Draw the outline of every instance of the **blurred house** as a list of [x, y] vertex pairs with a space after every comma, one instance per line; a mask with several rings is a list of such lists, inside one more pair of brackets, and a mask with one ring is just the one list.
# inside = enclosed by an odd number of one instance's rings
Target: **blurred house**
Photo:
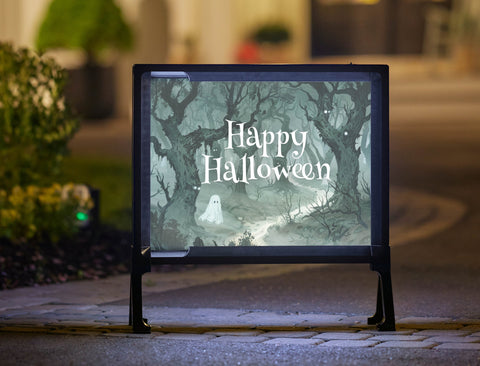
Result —
[[[248, 62], [291, 62], [306, 63], [334, 55], [373, 55], [426, 54], [436, 57], [450, 57], [453, 52], [467, 54], [479, 40], [480, 1], [476, 0], [116, 0], [135, 32], [135, 47], [132, 52], [112, 57], [119, 79], [117, 91], [117, 117], [129, 116], [131, 92], [130, 68], [133, 63], [225, 63]], [[0, 40], [7, 40], [19, 45], [33, 47], [36, 34], [50, 0], [0, 0]], [[281, 40], [270, 33], [259, 39], [260, 29], [271, 26], [287, 31], [288, 37]], [[60, 63], [66, 66], [77, 63], [79, 55], [72, 52], [55, 53]], [[452, 46], [456, 41], [458, 45], [462, 39], [464, 48], [460, 51]]]

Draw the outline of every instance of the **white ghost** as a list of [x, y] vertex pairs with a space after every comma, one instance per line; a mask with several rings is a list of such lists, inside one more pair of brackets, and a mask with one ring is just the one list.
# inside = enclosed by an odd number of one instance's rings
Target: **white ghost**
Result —
[[199, 218], [199, 220], [203, 221], [207, 221], [211, 223], [220, 224], [224, 223], [223, 222], [223, 215], [222, 213], [220, 197], [217, 195], [212, 195], [205, 211]]

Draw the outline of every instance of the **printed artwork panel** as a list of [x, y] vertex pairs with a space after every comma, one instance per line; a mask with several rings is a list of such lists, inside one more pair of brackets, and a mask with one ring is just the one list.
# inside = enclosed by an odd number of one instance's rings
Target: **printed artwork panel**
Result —
[[371, 86], [369, 82], [192, 82], [185, 79], [153, 78], [151, 82], [151, 173], [151, 193], [150, 204], [151, 226], [151, 247], [153, 251], [173, 251], [186, 250], [192, 246], [362, 245], [370, 245], [370, 130]]

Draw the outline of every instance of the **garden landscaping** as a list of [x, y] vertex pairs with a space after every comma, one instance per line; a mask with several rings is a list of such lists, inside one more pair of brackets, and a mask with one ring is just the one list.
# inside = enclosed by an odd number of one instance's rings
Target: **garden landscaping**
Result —
[[[27, 49], [16, 49], [9, 44], [0, 43], [0, 162], [0, 267], [0, 289], [37, 285], [80, 279], [92, 279], [128, 271], [131, 239], [131, 183], [129, 162], [106, 161], [97, 157], [69, 157], [67, 145], [79, 127], [79, 120], [70, 110], [63, 93], [66, 77], [65, 71], [51, 59], [39, 55]], [[93, 225], [82, 222], [95, 209], [100, 210], [100, 220]], [[97, 208], [85, 183], [100, 191], [100, 204]]]
[[86, 231], [77, 233], [73, 238], [63, 239], [54, 244], [50, 242], [36, 243], [26, 242], [14, 245], [6, 239], [0, 239], [0, 289], [8, 289], [25, 286], [32, 286], [70, 281], [70, 280], [95, 279], [122, 273], [127, 273], [129, 268], [130, 246], [130, 232], [122, 231], [112, 227], [102, 226], [94, 233]]
[[[17, 287], [66, 282], [71, 280], [94, 279], [128, 272], [129, 268], [131, 237], [131, 191], [130, 162], [109, 160], [92, 157], [72, 157], [68, 156], [58, 180], [63, 186], [56, 184], [48, 188], [40, 189], [31, 187], [24, 190], [16, 188], [17, 196], [8, 195], [10, 200], [17, 201], [17, 210], [21, 212], [17, 225], [9, 234], [6, 230], [5, 219], [2, 225], [2, 237], [0, 241], [0, 289], [9, 289]], [[74, 226], [71, 233], [67, 232], [57, 238], [52, 238], [51, 233], [59, 232], [59, 223], [69, 222], [75, 224], [75, 212], [67, 207], [63, 212], [39, 208], [38, 193], [42, 192], [45, 199], [51, 203], [55, 202], [55, 188], [61, 191], [60, 187], [71, 187], [70, 181], [87, 183], [100, 191], [100, 216], [99, 225], [92, 227], [84, 227]], [[44, 229], [42, 234], [37, 233], [25, 240], [17, 240], [33, 225], [38, 229], [42, 229], [42, 221]], [[37, 206], [34, 214], [25, 214], [25, 207]], [[7, 206], [4, 202], [0, 209], [5, 212]], [[28, 190], [31, 194], [30, 200], [25, 197]], [[71, 220], [66, 220], [66, 215], [70, 215]]]

